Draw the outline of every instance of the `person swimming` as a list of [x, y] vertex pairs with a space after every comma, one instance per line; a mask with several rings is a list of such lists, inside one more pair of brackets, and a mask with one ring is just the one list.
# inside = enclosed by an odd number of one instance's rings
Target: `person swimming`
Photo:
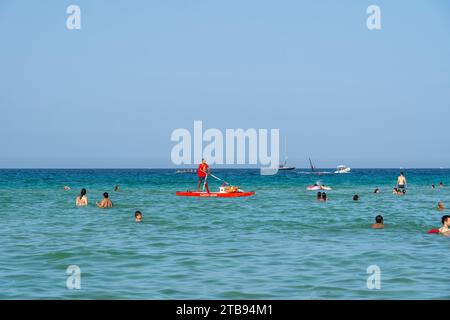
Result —
[[136, 211], [135, 214], [135, 222], [141, 222], [142, 220], [142, 213], [140, 211]]
[[322, 201], [326, 202], [327, 200], [327, 194], [324, 192], [322, 193], [322, 197], [321, 201]]
[[377, 215], [375, 218], [375, 223], [371, 225], [371, 228], [376, 229], [383, 229], [385, 227], [384, 224], [384, 220], [382, 216], [381, 215]]
[[353, 197], [353, 201], [358, 201], [359, 199], [359, 195], [355, 194]]
[[433, 183], [431, 186], [432, 189], [435, 189], [435, 185]]
[[72, 189], [68, 186], [64, 186], [64, 190], [67, 191], [71, 190]]
[[114, 188], [115, 193], [116, 192], [119, 192], [120, 190], [120, 188], [117, 184]]
[[406, 178], [404, 175], [404, 172], [400, 172], [400, 174], [397, 179], [397, 182], [396, 187], [399, 189], [403, 189], [407, 187], [407, 183]]
[[99, 208], [112, 208], [113, 206], [113, 204], [109, 198], [109, 195], [106, 191], [103, 195], [104, 198], [103, 199], [100, 203], [96, 202], [96, 203]]
[[378, 194], [376, 193], [380, 193], [380, 189], [378, 188], [376, 188], [373, 193]]
[[439, 234], [445, 235], [446, 236], [450, 236], [450, 228], [449, 230], [450, 224], [450, 215], [444, 215], [443, 217], [442, 215], [441, 221], [443, 226], [439, 229]]
[[87, 193], [85, 188], [82, 188], [80, 194], [76, 199], [76, 206], [87, 206], [88, 204], [88, 199], [86, 195], [86, 193]]
[[322, 192], [317, 192], [317, 200], [320, 201], [322, 200]]
[[439, 182], [439, 187], [444, 187], [444, 186], [443, 182]]
[[440, 211], [444, 211], [445, 209], [444, 205], [442, 201], [439, 201], [438, 204], [438, 210]]

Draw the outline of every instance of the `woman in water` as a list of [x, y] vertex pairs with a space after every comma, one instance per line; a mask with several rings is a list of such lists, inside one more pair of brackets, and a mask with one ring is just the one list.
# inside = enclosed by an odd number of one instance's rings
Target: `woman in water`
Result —
[[322, 192], [318, 192], [317, 195], [317, 200], [320, 201], [322, 200]]
[[86, 190], [87, 189], [83, 188], [80, 193], [80, 194], [76, 199], [76, 206], [87, 206], [88, 204], [88, 199], [86, 195]]
[[322, 194], [322, 201], [326, 202], [327, 200], [327, 195], [324, 191]]

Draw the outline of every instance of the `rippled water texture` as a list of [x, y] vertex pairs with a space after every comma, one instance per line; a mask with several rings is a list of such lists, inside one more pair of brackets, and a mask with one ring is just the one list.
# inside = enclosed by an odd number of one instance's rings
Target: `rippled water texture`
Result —
[[[449, 187], [431, 190], [431, 183], [449, 182], [450, 170], [406, 170], [409, 188], [406, 196], [401, 197], [390, 194], [399, 170], [359, 170], [347, 175], [323, 175], [318, 179], [333, 187], [327, 203], [316, 202], [314, 192], [308, 192], [304, 187], [315, 182], [319, 177], [297, 171], [262, 177], [257, 170], [217, 170], [217, 175], [244, 188], [258, 192], [254, 197], [229, 199], [186, 198], [175, 196], [175, 191], [196, 188], [196, 176], [191, 174], [175, 174], [173, 170], [0, 170], [0, 233], [2, 241], [0, 248], [0, 299], [62, 298], [67, 299], [370, 299], [409, 299], [430, 298], [449, 299], [447, 274], [450, 264], [450, 238], [426, 234], [427, 230], [440, 226], [440, 217], [444, 214], [436, 209], [438, 200], [450, 205]], [[81, 290], [66, 289], [66, 270], [69, 265], [78, 265], [81, 269]], [[367, 268], [372, 264], [381, 268], [381, 290], [367, 290]], [[84, 208], [74, 207], [75, 198], [82, 187], [87, 187], [90, 205]], [[109, 210], [96, 209], [95, 204], [107, 190], [116, 206]], [[387, 228], [382, 231], [368, 228], [377, 214], [383, 214]], [[134, 210], [142, 210], [144, 217], [143, 223], [134, 223]], [[360, 194], [360, 202], [351, 201], [354, 193]], [[381, 187], [381, 194], [372, 194], [375, 187]], [[112, 191], [116, 184], [120, 185], [121, 192]], [[211, 188], [217, 188], [220, 183], [211, 181]], [[64, 192], [63, 185], [70, 185], [72, 190]]]

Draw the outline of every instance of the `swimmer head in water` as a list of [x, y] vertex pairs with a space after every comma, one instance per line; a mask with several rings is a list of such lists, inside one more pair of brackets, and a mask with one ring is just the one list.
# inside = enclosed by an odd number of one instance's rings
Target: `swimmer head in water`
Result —
[[136, 211], [135, 214], [135, 222], [141, 222], [142, 220], [142, 213], [140, 211]]
[[372, 225], [372, 228], [376, 229], [380, 229], [384, 228], [384, 220], [382, 216], [381, 215], [377, 215], [375, 218], [375, 224]]
[[446, 209], [445, 208], [444, 205], [442, 201], [439, 201], [438, 204], [438, 210], [442, 211]]
[[358, 201], [359, 200], [359, 196], [358, 195], [354, 195], [353, 198], [354, 201]]

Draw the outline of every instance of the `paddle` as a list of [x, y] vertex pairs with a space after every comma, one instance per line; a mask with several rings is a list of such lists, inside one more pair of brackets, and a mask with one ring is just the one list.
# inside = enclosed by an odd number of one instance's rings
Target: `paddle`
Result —
[[225, 182], [227, 184], [231, 184], [226, 181], [220, 178], [219, 178], [216, 176], [210, 173], [208, 174], [210, 175], [217, 180]]
[[206, 189], [206, 187], [204, 186], [206, 186], [208, 174], [205, 176], [203, 187], [204, 192]]

